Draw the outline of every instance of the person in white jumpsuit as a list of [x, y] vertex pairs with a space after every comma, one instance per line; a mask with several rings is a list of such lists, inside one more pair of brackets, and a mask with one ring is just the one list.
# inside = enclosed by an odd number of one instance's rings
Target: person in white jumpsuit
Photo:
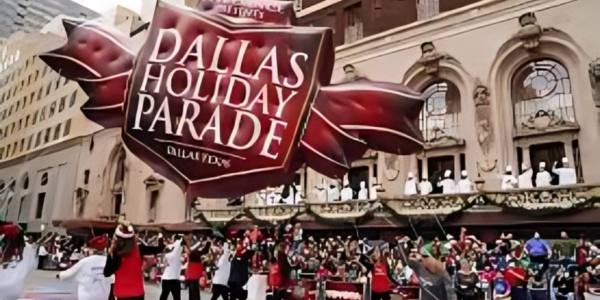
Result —
[[562, 159], [563, 168], [557, 168], [557, 162], [555, 162], [553, 167], [552, 172], [559, 176], [559, 185], [572, 185], [577, 184], [577, 176], [574, 168], [569, 168], [569, 162], [567, 156]]
[[547, 187], [551, 186], [552, 177], [549, 172], [545, 171], [546, 163], [542, 161], [539, 165], [539, 171], [536, 176], [536, 187], [540, 188], [545, 187]]
[[476, 192], [473, 184], [468, 177], [468, 174], [466, 170], [462, 170], [461, 175], [462, 179], [458, 182], [457, 187], [457, 192], [463, 194]]
[[443, 187], [443, 194], [454, 194], [456, 191], [456, 184], [454, 180], [450, 178], [450, 176], [452, 172], [449, 170], [447, 170], [444, 175], [444, 180], [440, 180], [437, 185], [439, 186], [437, 187]]
[[533, 174], [533, 170], [532, 169], [528, 163], [522, 163], [522, 169], [523, 173], [517, 177], [519, 178], [518, 179], [519, 189], [529, 189], [533, 188], [532, 178]]
[[512, 190], [516, 188], [518, 184], [518, 180], [512, 174], [512, 168], [510, 165], [506, 167], [506, 171], [502, 178], [502, 184], [501, 186], [502, 190]]
[[57, 278], [64, 281], [72, 281], [78, 283], [78, 300], [105, 300], [109, 297], [111, 286], [111, 277], [105, 278], [103, 272], [107, 258], [98, 251], [94, 254], [79, 261], [69, 269], [57, 274]]
[[404, 193], [405, 196], [410, 196], [417, 195], [417, 183], [413, 173], [409, 171], [407, 180], [405, 184]]
[[420, 194], [423, 195], [429, 195], [433, 190], [433, 188], [431, 182], [429, 182], [426, 176], [423, 176], [422, 180], [419, 184]]

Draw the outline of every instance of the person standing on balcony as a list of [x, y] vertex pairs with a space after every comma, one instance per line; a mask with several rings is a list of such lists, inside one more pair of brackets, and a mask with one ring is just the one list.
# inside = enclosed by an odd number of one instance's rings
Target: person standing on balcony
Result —
[[468, 174], [466, 170], [461, 171], [461, 177], [462, 179], [458, 182], [457, 187], [457, 191], [458, 193], [467, 194], [474, 193], [475, 189], [473, 184], [468, 177]]
[[409, 172], [408, 175], [407, 180], [405, 184], [404, 195], [408, 197], [415, 195], [417, 195], [418, 191], [417, 190], [417, 183], [412, 172]]
[[428, 195], [433, 191], [433, 187], [431, 183], [425, 175], [424, 174], [422, 180], [419, 184], [419, 188], [421, 196], [422, 195]]
[[518, 185], [518, 180], [512, 174], [512, 168], [510, 165], [506, 167], [506, 171], [502, 179], [502, 187], [501, 185], [502, 190], [511, 190], [515, 189]]
[[554, 162], [553, 168], [552, 171], [553, 173], [559, 176], [559, 184], [560, 186], [567, 185], [573, 185], [577, 184], [577, 176], [574, 168], [569, 168], [569, 162], [567, 157], [563, 157], [562, 160], [562, 164], [563, 164], [562, 168], [557, 168], [557, 162]]
[[444, 175], [444, 179], [442, 181], [441, 177], [438, 182], [438, 187], [443, 187], [443, 194], [454, 194], [456, 191], [456, 184], [454, 180], [449, 177], [453, 173], [449, 170], [446, 170]]
[[518, 184], [519, 189], [529, 189], [533, 188], [532, 178], [533, 176], [533, 171], [529, 164], [527, 163], [522, 163], [522, 168], [523, 174], [519, 175], [518, 178]]
[[539, 171], [536, 175], [536, 187], [540, 188], [547, 187], [551, 186], [552, 177], [549, 172], [545, 171], [546, 166], [546, 162], [541, 162], [539, 165]]

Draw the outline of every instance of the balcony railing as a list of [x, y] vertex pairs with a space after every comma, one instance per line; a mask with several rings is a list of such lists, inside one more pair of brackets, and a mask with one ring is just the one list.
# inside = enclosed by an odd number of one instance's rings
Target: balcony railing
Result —
[[382, 206], [377, 200], [349, 200], [351, 201], [337, 202], [315, 203], [308, 203], [306, 204], [313, 213], [322, 218], [329, 219], [345, 219], [358, 218], [362, 217], [368, 213], [373, 211]]
[[199, 212], [203, 215], [207, 222], [212, 223], [226, 223], [243, 214], [243, 207], [234, 207], [232, 208], [212, 210], [205, 210]]
[[254, 218], [264, 221], [278, 221], [290, 219], [297, 215], [305, 212], [305, 205], [275, 205], [273, 206], [261, 206], [247, 207], [248, 211], [251, 213]]
[[324, 219], [347, 219], [360, 218], [370, 213], [376, 212], [385, 206], [397, 215], [406, 217], [427, 216], [446, 216], [466, 209], [475, 210], [482, 208], [495, 210], [510, 209], [519, 209], [527, 211], [547, 211], [591, 207], [600, 202], [600, 185], [575, 185], [536, 189], [524, 189], [505, 191], [488, 191], [484, 190], [477, 193], [469, 194], [435, 195], [418, 196], [395, 199], [367, 200], [353, 200], [341, 202], [307, 202], [295, 205], [253, 206], [199, 211], [208, 222], [228, 222], [237, 217], [243, 215], [249, 218], [272, 222], [277, 221], [288, 220], [304, 213], [310, 213]]

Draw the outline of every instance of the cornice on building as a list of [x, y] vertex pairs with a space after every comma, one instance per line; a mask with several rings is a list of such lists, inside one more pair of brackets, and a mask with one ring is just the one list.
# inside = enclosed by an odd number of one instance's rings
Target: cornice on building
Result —
[[336, 69], [348, 64], [354, 64], [392, 53], [419, 46], [424, 42], [438, 40], [510, 20], [519, 18], [525, 11], [542, 11], [579, 0], [507, 0], [503, 1], [493, 0], [485, 0], [461, 8], [440, 14], [430, 19], [416, 22], [389, 30], [364, 38], [352, 43], [336, 47]]

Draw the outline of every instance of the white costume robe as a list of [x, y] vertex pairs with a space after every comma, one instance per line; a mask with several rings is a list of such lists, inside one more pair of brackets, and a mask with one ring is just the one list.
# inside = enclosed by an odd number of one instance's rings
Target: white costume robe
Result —
[[404, 195], [407, 196], [417, 195], [417, 184], [414, 178], [413, 179], [407, 180], [405, 184]]
[[351, 200], [353, 197], [353, 190], [349, 187], [345, 187], [341, 192], [341, 200], [344, 201]]
[[518, 184], [518, 180], [512, 175], [503, 175], [502, 182], [502, 187], [501, 185], [502, 190], [511, 190], [515, 188], [516, 187], [514, 186]]
[[459, 181], [457, 185], [457, 193], [470, 193], [474, 192], [473, 183], [468, 179], [463, 179]]
[[536, 187], [540, 188], [541, 187], [546, 187], [551, 186], [552, 177], [551, 176], [547, 171], [537, 172], [536, 183]]
[[11, 266], [5, 269], [0, 267], [0, 300], [15, 300], [19, 299], [23, 290], [24, 283], [27, 276], [30, 272], [36, 269], [38, 263], [37, 256], [38, 247], [33, 245], [27, 244], [23, 251], [22, 260], [15, 264], [14, 268]]
[[532, 169], [529, 169], [519, 176], [518, 177], [519, 188], [522, 189], [529, 189], [533, 188], [532, 177], [533, 173]]
[[429, 195], [433, 190], [433, 188], [431, 182], [427, 181], [423, 181], [425, 182], [420, 182], [419, 185], [421, 195]]
[[69, 269], [60, 273], [58, 277], [62, 280], [78, 282], [78, 300], [107, 300], [110, 293], [111, 283], [111, 278], [104, 277], [103, 271], [107, 260], [106, 256], [96, 255], [92, 255], [81, 260], [74, 265]]
[[361, 188], [359, 191], [358, 196], [358, 200], [368, 200], [368, 190], [365, 188]]
[[558, 168], [553, 170], [553, 173], [557, 174], [559, 177], [559, 185], [572, 185], [577, 184], [577, 176], [575, 170], [576, 169], [568, 168]]
[[443, 194], [454, 194], [456, 191], [456, 185], [455, 181], [449, 178], [447, 178], [438, 183], [438, 186], [442, 186], [443, 188]]

